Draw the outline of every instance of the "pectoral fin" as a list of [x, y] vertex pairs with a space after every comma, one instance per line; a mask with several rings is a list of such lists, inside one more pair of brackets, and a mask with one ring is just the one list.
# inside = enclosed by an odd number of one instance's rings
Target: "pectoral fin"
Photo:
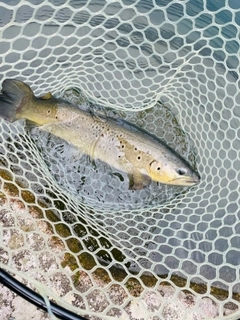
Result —
[[39, 126], [38, 124], [30, 120], [26, 119], [25, 124], [25, 128], [27, 132], [31, 132], [32, 129]]
[[133, 173], [128, 175], [129, 179], [129, 190], [138, 190], [142, 189], [146, 187], [150, 184], [151, 180], [151, 179], [149, 176], [142, 174], [140, 171], [136, 170], [135, 169]]

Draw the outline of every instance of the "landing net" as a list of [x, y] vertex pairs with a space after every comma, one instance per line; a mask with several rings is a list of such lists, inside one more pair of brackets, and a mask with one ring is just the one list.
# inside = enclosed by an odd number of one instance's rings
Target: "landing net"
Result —
[[239, 270], [240, 260], [240, 223], [239, 196], [240, 168], [240, 110], [239, 75], [240, 5], [238, 0], [218, 1], [189, 0], [121, 1], [12, 0], [0, 2], [0, 80], [15, 78], [29, 84], [37, 96], [49, 91], [72, 102], [108, 115], [126, 118], [162, 138], [192, 164], [201, 173], [201, 183], [187, 190], [153, 183], [145, 190], [129, 191], [126, 177], [101, 162], [89, 163], [88, 159], [63, 141], [36, 129], [29, 133], [22, 121], [10, 124], [0, 119], [0, 203], [0, 255], [1, 267], [13, 274], [25, 284], [70, 310], [93, 319], [113, 317], [123, 319], [232, 319], [239, 318], [240, 297]]

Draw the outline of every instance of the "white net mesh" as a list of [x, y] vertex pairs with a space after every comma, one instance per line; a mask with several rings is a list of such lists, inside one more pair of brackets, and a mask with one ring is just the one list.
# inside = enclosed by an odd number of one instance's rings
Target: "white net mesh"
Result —
[[[207, 319], [212, 317], [237, 319], [239, 315], [240, 287], [239, 281], [240, 243], [239, 200], [240, 162], [239, 158], [240, 142], [239, 46], [240, 4], [238, 0], [194, 0], [184, 1], [166, 0], [112, 1], [50, 0], [0, 1], [0, 80], [16, 78], [29, 84], [37, 95], [51, 91], [71, 101], [109, 114], [127, 118], [162, 138], [198, 169], [202, 178], [201, 184], [189, 190], [152, 183], [150, 187], [140, 191], [128, 191], [126, 179], [104, 164], [96, 161], [94, 165], [63, 141], [36, 129], [29, 135], [21, 121], [10, 124], [1, 120], [0, 150], [1, 202], [1, 266], [22, 277], [23, 284], [28, 281], [34, 287], [79, 314], [106, 319], [111, 316], [127, 319]], [[113, 108], [104, 110], [100, 105]], [[36, 285], [34, 278], [42, 284]]]

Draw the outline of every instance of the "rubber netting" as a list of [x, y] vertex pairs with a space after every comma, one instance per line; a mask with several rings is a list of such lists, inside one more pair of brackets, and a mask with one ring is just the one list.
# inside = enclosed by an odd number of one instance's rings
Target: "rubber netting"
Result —
[[68, 144], [36, 128], [29, 133], [22, 120], [11, 124], [1, 120], [0, 145], [1, 208], [0, 251], [1, 266], [35, 289], [75, 312], [93, 319], [113, 317], [123, 319], [218, 319], [239, 317], [240, 297], [239, 269], [240, 259], [240, 214], [239, 209], [240, 151], [240, 85], [239, 76], [240, 0], [136, 0], [110, 1], [96, 0], [89, 1], [75, 0], [9, 0], [0, 2], [0, 80], [14, 78], [27, 82], [38, 96], [50, 91], [84, 107], [115, 116], [127, 118], [162, 138], [184, 156], [201, 174], [201, 183], [187, 190], [179, 187], [169, 187], [155, 183], [143, 190], [129, 191], [126, 176], [97, 161], [93, 163]]

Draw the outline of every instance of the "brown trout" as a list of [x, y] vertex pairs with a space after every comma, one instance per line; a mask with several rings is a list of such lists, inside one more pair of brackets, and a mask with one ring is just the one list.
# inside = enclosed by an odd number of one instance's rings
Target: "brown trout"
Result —
[[200, 177], [182, 157], [160, 140], [146, 131], [124, 120], [99, 116], [89, 112], [81, 110], [75, 106], [64, 100], [55, 98], [49, 93], [42, 97], [35, 97], [30, 87], [26, 84], [20, 81], [12, 79], [5, 79], [2, 85], [2, 90], [0, 94], [0, 116], [8, 121], [13, 122], [19, 119], [26, 119], [37, 125], [41, 129], [63, 139], [90, 156], [94, 159], [100, 159], [116, 169], [129, 174], [129, 189], [140, 189], [145, 187], [153, 180], [161, 183], [180, 186], [191, 186], [199, 182]]

